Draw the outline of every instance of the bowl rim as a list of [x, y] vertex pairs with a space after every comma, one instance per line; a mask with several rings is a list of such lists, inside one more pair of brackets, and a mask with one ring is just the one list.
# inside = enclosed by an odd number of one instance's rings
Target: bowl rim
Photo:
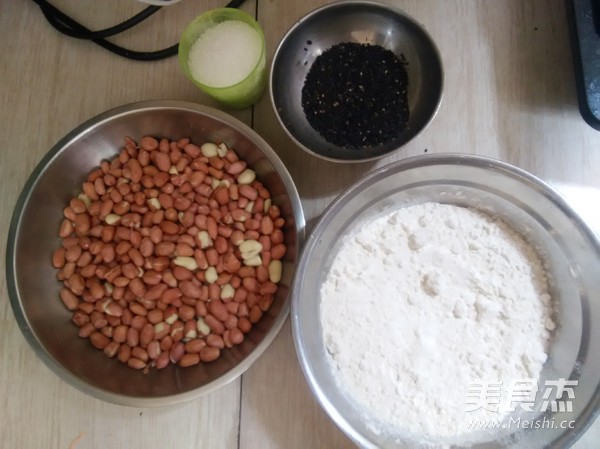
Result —
[[[339, 411], [327, 399], [316, 379], [313, 367], [307, 356], [307, 352], [303, 337], [304, 330], [301, 326], [301, 320], [299, 311], [301, 298], [301, 285], [311, 254], [319, 245], [319, 241], [323, 230], [336, 213], [336, 209], [353, 197], [355, 192], [362, 190], [364, 186], [370, 186], [385, 177], [387, 173], [400, 173], [406, 170], [427, 166], [441, 165], [470, 166], [478, 168], [486, 168], [524, 182], [539, 192], [558, 207], [562, 212], [574, 222], [586, 240], [590, 242], [592, 248], [600, 257], [600, 238], [570, 205], [566, 199], [552, 186], [540, 178], [525, 170], [509, 163], [491, 157], [462, 153], [439, 153], [413, 156], [387, 164], [365, 175], [342, 192], [328, 205], [315, 224], [305, 242], [296, 270], [296, 274], [292, 288], [291, 321], [293, 341], [300, 367], [313, 396], [332, 421], [356, 444], [362, 448], [375, 449], [375, 446], [349, 424]], [[600, 414], [600, 383], [598, 383], [591, 399], [585, 406], [575, 423], [575, 427], [567, 429], [546, 447], [569, 447], [582, 436]]]
[[[396, 153], [418, 137], [426, 130], [437, 115], [440, 109], [444, 95], [445, 73], [442, 57], [438, 47], [431, 35], [423, 25], [412, 16], [397, 7], [371, 0], [337, 0], [333, 2], [319, 7], [310, 11], [298, 19], [285, 33], [281, 39], [273, 55], [269, 72], [269, 94], [271, 106], [280, 125], [290, 139], [299, 147], [306, 152], [318, 158], [331, 162], [343, 164], [344, 163], [359, 164], [367, 162], [372, 162]], [[440, 70], [440, 86], [439, 95], [434, 109], [431, 115], [418, 132], [407, 141], [393, 149], [383, 154], [357, 159], [341, 159], [324, 155], [312, 150], [302, 143], [288, 128], [283, 121], [276, 104], [273, 88], [273, 82], [275, 67], [284, 46], [291, 36], [302, 24], [329, 9], [351, 7], [362, 5], [387, 11], [403, 17], [414, 25], [427, 39], [436, 57]]]
[[286, 301], [279, 315], [274, 321], [271, 329], [257, 346], [237, 365], [213, 381], [186, 392], [153, 398], [132, 396], [110, 392], [94, 386], [82, 380], [51, 357], [36, 336], [24, 311], [16, 279], [16, 237], [19, 231], [23, 212], [28, 203], [33, 189], [39, 180], [39, 176], [47, 166], [66, 146], [96, 128], [121, 116], [153, 110], [180, 110], [207, 115], [235, 128], [256, 144], [278, 172], [288, 193], [294, 214], [297, 244], [298, 261], [305, 237], [305, 219], [299, 195], [293, 179], [278, 155], [258, 133], [235, 117], [214, 108], [186, 101], [172, 100], [148, 100], [126, 104], [107, 110], [83, 122], [59, 140], [39, 161], [27, 179], [15, 204], [11, 218], [8, 235], [5, 261], [6, 267], [5, 271], [9, 301], [19, 327], [24, 337], [39, 359], [57, 376], [71, 386], [86, 394], [110, 403], [133, 407], [158, 407], [177, 404], [196, 399], [234, 381], [244, 373], [266, 350], [279, 334], [288, 317], [291, 306], [292, 290], [291, 283]]

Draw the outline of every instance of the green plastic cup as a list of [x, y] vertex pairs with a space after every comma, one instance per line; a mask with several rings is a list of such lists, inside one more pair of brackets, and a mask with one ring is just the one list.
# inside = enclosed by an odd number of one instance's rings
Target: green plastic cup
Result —
[[[216, 8], [203, 13], [186, 26], [179, 43], [178, 57], [179, 63], [185, 75], [204, 92], [225, 106], [234, 109], [244, 109], [256, 103], [261, 97], [264, 92], [267, 82], [265, 39], [263, 30], [255, 19], [243, 11], [233, 8]], [[203, 84], [194, 78], [188, 65], [190, 49], [199, 37], [208, 29], [222, 22], [233, 20], [245, 22], [258, 32], [261, 40], [261, 52], [256, 65], [244, 79], [234, 85], [223, 87], [216, 87]]]

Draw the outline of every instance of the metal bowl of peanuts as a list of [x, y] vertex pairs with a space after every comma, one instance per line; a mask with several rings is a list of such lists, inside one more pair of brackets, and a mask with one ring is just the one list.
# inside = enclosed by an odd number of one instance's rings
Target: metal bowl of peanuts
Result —
[[298, 194], [290, 175], [272, 148], [248, 126], [220, 111], [192, 103], [173, 101], [147, 101], [119, 107], [91, 119], [65, 136], [45, 155], [26, 182], [13, 214], [7, 247], [7, 284], [12, 308], [22, 332], [40, 359], [63, 380], [84, 392], [105, 401], [130, 406], [162, 406], [197, 398], [237, 378], [261, 355], [277, 335], [287, 317], [290, 304], [290, 288], [304, 232], [304, 218]]

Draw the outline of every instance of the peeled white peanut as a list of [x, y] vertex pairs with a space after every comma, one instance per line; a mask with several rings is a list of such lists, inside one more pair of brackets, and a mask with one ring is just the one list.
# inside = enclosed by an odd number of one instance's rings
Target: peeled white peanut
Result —
[[218, 147], [213, 143], [208, 142], [203, 144], [200, 148], [203, 155], [204, 156], [208, 158], [214, 157], [218, 155]]
[[105, 223], [109, 225], [113, 225], [117, 223], [121, 220], [121, 216], [116, 214], [108, 214], [105, 218]]
[[202, 230], [204, 231], [199, 231], [197, 236], [200, 243], [201, 248], [204, 249], [213, 245], [213, 242], [207, 231]]
[[237, 180], [239, 185], [240, 184], [250, 184], [256, 179], [256, 175], [254, 171], [251, 169], [245, 169], [245, 170], [241, 172]]
[[205, 272], [205, 279], [207, 282], [211, 284], [217, 281], [218, 277], [218, 274], [215, 268], [216, 267], [210, 266]]
[[196, 261], [193, 257], [185, 256], [178, 256], [173, 259], [173, 263], [178, 266], [180, 266], [186, 268], [191, 271], [197, 270], [198, 266]]
[[235, 293], [235, 290], [231, 284], [227, 283], [222, 287], [220, 297], [222, 299], [234, 298], [233, 297]]
[[227, 154], [228, 149], [224, 143], [220, 143], [217, 149], [218, 156], [222, 158]]
[[155, 210], [161, 209], [161, 206], [159, 200], [156, 198], [149, 198], [147, 202], [148, 206]]
[[269, 264], [268, 268], [269, 278], [270, 281], [276, 284], [276, 283], [280, 282], [282, 274], [282, 264], [280, 260], [272, 260]]
[[262, 244], [256, 240], [244, 240], [239, 246], [239, 248], [241, 255], [244, 260], [253, 258], [259, 254], [262, 250]]
[[89, 207], [91, 203], [91, 199], [84, 193], [80, 193], [78, 196], [78, 198], [82, 200], [87, 208]]
[[198, 318], [196, 322], [197, 326], [197, 331], [201, 334], [205, 336], [210, 334], [211, 330], [202, 317], [198, 317]]
[[244, 265], [248, 266], [252, 266], [257, 267], [261, 265], [262, 265], [262, 260], [260, 256], [258, 255], [253, 256], [253, 257], [246, 259], [243, 260]]

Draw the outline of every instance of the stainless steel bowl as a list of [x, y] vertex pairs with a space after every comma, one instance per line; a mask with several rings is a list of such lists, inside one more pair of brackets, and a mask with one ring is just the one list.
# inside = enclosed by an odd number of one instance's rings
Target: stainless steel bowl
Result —
[[336, 254], [342, 237], [363, 221], [389, 210], [430, 201], [473, 207], [500, 217], [534, 245], [547, 265], [553, 281], [552, 292], [559, 305], [558, 324], [541, 378], [555, 380], [561, 378], [577, 380], [571, 412], [546, 413], [547, 420], [575, 420], [573, 429], [497, 429], [493, 435], [475, 447], [479, 449], [506, 448], [566, 448], [582, 434], [600, 411], [600, 244], [594, 235], [563, 199], [548, 185], [522, 170], [501, 162], [481, 157], [461, 155], [436, 155], [411, 158], [387, 166], [366, 176], [339, 196], [320, 218], [304, 247], [293, 288], [292, 319], [294, 339], [300, 363], [311, 389], [323, 408], [342, 430], [362, 448], [415, 448], [415, 443], [390, 440], [372, 430], [337, 385], [326, 360], [319, 315], [320, 287]]
[[[313, 11], [298, 21], [284, 36], [274, 55], [270, 77], [270, 95], [273, 107], [280, 123], [292, 140], [303, 149], [312, 154], [327, 160], [341, 162], [363, 162], [388, 155], [413, 139], [428, 125], [435, 115], [441, 102], [443, 87], [443, 72], [441, 59], [436, 46], [429, 35], [416, 21], [399, 10], [386, 5], [368, 1], [345, 1], [329, 4]], [[407, 68], [409, 83], [408, 97], [410, 116], [406, 129], [395, 139], [382, 145], [358, 149], [344, 148], [326, 141], [307, 121], [302, 105], [302, 90], [306, 76], [316, 58], [327, 49], [342, 42], [352, 42], [376, 44], [392, 51], [398, 56], [404, 55], [408, 63]]]
[[[30, 176], [14, 210], [8, 238], [7, 259], [7, 283], [11, 304], [21, 330], [35, 352], [48, 367], [69, 384], [99, 399], [130, 406], [155, 406], [175, 403], [195, 398], [228, 383], [243, 373], [264, 351], [277, 335], [289, 312], [289, 289], [297, 261], [305, 224], [299, 196], [288, 172], [274, 151], [251, 129], [236, 119], [220, 111], [190, 103], [174, 101], [148, 101], [116, 108], [91, 119], [68, 134], [47, 153]], [[217, 361], [184, 369], [173, 367], [143, 374], [107, 357], [91, 346], [88, 340], [77, 337], [77, 329], [70, 321], [71, 315], [58, 298], [59, 286], [51, 261], [51, 254], [60, 244], [58, 231], [63, 209], [80, 189], [85, 176], [104, 159], [112, 158], [122, 148], [125, 135], [137, 140], [146, 135], [176, 139], [187, 136], [195, 142], [222, 141], [235, 149], [272, 193], [274, 203], [280, 206], [287, 223], [284, 230], [288, 251], [284, 261], [282, 283], [271, 308], [255, 326], [241, 345], [225, 351]]]

